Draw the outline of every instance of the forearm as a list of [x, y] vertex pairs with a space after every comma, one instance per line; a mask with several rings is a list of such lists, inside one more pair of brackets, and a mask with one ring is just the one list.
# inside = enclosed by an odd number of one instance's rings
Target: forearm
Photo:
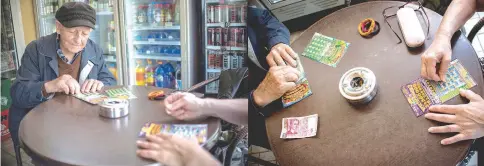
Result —
[[19, 108], [32, 108], [43, 102], [47, 100], [47, 98], [42, 95], [42, 85], [46, 82], [34, 82], [16, 81], [12, 86], [11, 91], [12, 101], [15, 106]]
[[457, 30], [463, 26], [468, 19], [472, 17], [476, 10], [476, 0], [454, 0], [450, 5], [447, 10], [441, 23], [436, 34], [436, 39], [448, 40], [450, 41], [453, 35]]
[[238, 125], [247, 125], [248, 123], [248, 99], [203, 99], [204, 101], [203, 109], [207, 111], [209, 115], [213, 116]]

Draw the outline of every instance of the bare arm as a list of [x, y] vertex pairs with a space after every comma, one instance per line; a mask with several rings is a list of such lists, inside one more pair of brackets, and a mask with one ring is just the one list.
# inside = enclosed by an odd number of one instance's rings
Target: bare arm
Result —
[[463, 26], [468, 19], [472, 17], [472, 16], [475, 12], [477, 8], [477, 4], [478, 4], [482, 5], [483, 0], [453, 0], [449, 6], [440, 25], [436, 34], [436, 38], [448, 41], [450, 41], [453, 35], [459, 28]]
[[209, 114], [213, 116], [227, 121], [238, 125], [247, 125], [248, 123], [248, 99], [204, 99], [205, 101], [203, 108], [208, 111]]

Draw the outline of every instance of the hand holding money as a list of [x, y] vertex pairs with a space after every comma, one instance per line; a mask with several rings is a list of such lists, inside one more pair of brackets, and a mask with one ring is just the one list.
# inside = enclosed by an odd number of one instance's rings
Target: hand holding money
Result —
[[317, 132], [318, 120], [318, 116], [319, 115], [315, 114], [313, 115], [302, 117], [295, 117], [283, 118], [282, 121], [282, 129], [280, 138], [286, 139], [293, 138], [302, 138], [311, 137], [315, 136]]

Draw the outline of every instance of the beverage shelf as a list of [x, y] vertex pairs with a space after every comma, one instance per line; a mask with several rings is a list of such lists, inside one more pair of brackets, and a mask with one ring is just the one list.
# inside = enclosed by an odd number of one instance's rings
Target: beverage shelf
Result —
[[140, 26], [136, 26], [131, 29], [135, 31], [152, 30], [180, 30], [180, 26], [153, 26], [155, 27], [147, 26], [142, 27]]
[[233, 2], [246, 2], [247, 4], [247, 0], [206, 0], [206, 3], [221, 3], [222, 1], [226, 4]]
[[98, 11], [97, 10], [96, 15], [112, 15], [115, 14], [111, 11]]
[[221, 72], [221, 69], [206, 69], [206, 72], [208, 73], [211, 72], [209, 73], [214, 73]]
[[138, 54], [133, 57], [136, 59], [151, 59], [158, 60], [175, 61], [181, 61], [181, 57], [177, 56], [169, 56], [163, 55], [165, 56], [161, 55], [163, 56], [157, 55], [140, 55]]
[[134, 41], [133, 44], [136, 45], [173, 45], [178, 46], [180, 45], [180, 41]]
[[246, 26], [246, 23], [228, 23], [228, 26], [226, 26], [226, 23], [224, 22], [220, 23], [209, 23], [205, 24], [208, 26], [206, 27], [231, 27], [242, 26]]
[[226, 49], [224, 50], [240, 51], [247, 51], [247, 48], [243, 47], [239, 47], [223, 46], [206, 46], [206, 49], [217, 50], [221, 50]]

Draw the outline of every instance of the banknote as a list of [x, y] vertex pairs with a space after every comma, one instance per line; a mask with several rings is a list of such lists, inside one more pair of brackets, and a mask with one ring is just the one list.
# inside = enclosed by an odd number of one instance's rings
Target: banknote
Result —
[[312, 115], [301, 117], [293, 117], [283, 118], [282, 121], [282, 129], [280, 138], [286, 139], [297, 138], [302, 138], [311, 137], [315, 136], [317, 132], [318, 122], [318, 117], [317, 113]]

